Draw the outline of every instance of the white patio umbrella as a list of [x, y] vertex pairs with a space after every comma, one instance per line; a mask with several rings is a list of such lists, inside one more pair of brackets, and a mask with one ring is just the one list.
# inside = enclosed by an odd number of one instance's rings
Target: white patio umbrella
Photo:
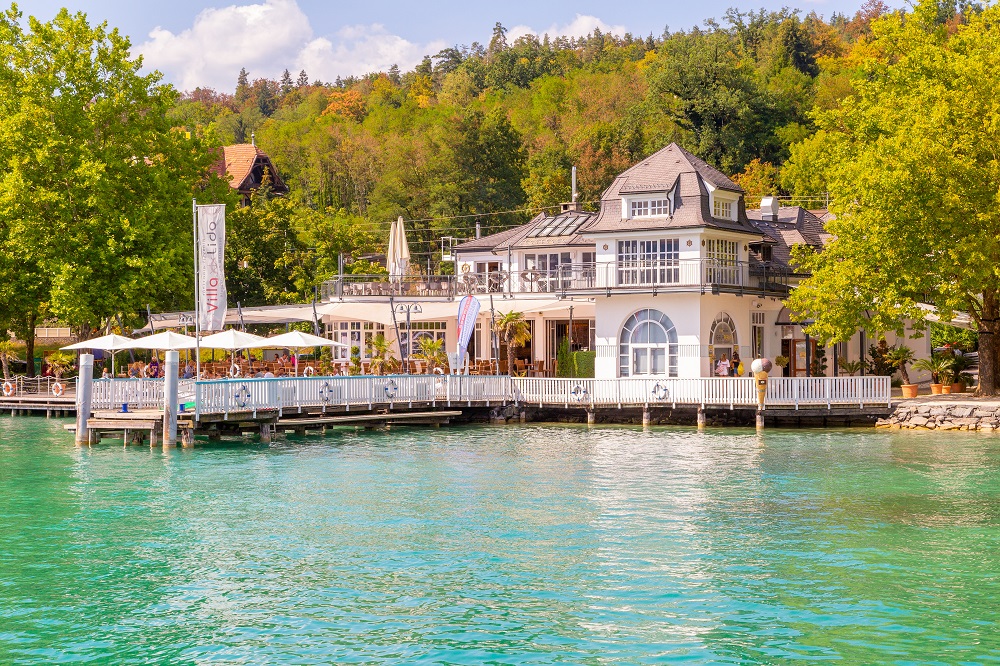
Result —
[[398, 281], [407, 273], [410, 261], [410, 255], [402, 215], [391, 225], [387, 256], [387, 266], [391, 280]]
[[169, 331], [165, 331], [160, 333], [131, 341], [127, 348], [138, 349], [167, 350], [178, 350], [195, 349], [197, 345], [197, 340], [193, 337], [187, 336]]
[[201, 338], [200, 344], [201, 348], [230, 350], [231, 351], [254, 348], [261, 348], [267, 346], [268, 342], [266, 338], [252, 334], [231, 329]]
[[201, 348], [229, 350], [231, 357], [235, 357], [237, 350], [266, 347], [268, 343], [266, 338], [234, 329], [230, 329], [201, 338], [200, 344]]
[[266, 348], [285, 348], [294, 350], [295, 354], [295, 373], [297, 377], [299, 349], [320, 346], [341, 347], [347, 347], [347, 345], [322, 337], [298, 331], [292, 331], [266, 339]]
[[115, 376], [115, 355], [117, 351], [128, 349], [133, 340], [129, 338], [115, 334], [110, 334], [100, 337], [66, 346], [60, 349], [65, 350], [99, 349], [112, 352], [112, 376]]

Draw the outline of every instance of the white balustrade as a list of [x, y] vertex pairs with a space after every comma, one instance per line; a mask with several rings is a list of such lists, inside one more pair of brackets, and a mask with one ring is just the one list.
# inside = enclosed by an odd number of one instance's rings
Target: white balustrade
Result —
[[[198, 415], [312, 410], [339, 407], [369, 409], [378, 406], [409, 405], [413, 403], [489, 404], [513, 401], [542, 406], [694, 405], [698, 406], [751, 407], [758, 403], [754, 378], [678, 378], [658, 377], [609, 379], [513, 378], [503, 375], [394, 375], [390, 376], [356, 376], [230, 379], [202, 381], [182, 380], [179, 385], [180, 401], [186, 411], [193, 407]], [[808, 407], [859, 406], [890, 403], [890, 379], [886, 377], [784, 378], [769, 378], [765, 406]], [[163, 379], [100, 379], [94, 381], [93, 405], [97, 409], [120, 409], [123, 403], [131, 409], [162, 409], [163, 400]]]
[[92, 409], [113, 410], [120, 410], [122, 406], [127, 404], [130, 410], [139, 409], [162, 409], [163, 403], [163, 379], [121, 378], [117, 379], [94, 379], [93, 384]]
[[[658, 404], [681, 405], [754, 406], [758, 403], [754, 378], [627, 378], [602, 380], [582, 379], [513, 378], [515, 398], [528, 404], [569, 406], [574, 405], [604, 406], [615, 405], [653, 405]], [[840, 377], [836, 378], [770, 378], [764, 406], [859, 406], [890, 403], [891, 387], [889, 377]]]

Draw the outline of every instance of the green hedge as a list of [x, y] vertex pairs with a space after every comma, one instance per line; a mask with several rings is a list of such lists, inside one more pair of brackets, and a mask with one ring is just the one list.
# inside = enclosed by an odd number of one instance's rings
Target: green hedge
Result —
[[570, 352], [568, 342], [565, 338], [558, 348], [556, 375], [562, 378], [593, 378], [595, 373], [596, 352], [590, 351]]
[[574, 365], [574, 376], [580, 378], [594, 378], [595, 374], [596, 351], [580, 351], [571, 353]]

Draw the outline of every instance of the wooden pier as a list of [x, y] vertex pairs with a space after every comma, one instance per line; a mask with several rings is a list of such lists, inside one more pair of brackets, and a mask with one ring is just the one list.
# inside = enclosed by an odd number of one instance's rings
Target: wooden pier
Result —
[[[563, 379], [510, 377], [503, 375], [422, 375], [249, 378], [197, 381], [176, 379], [176, 352], [167, 352], [168, 379], [82, 379], [77, 387], [76, 443], [87, 444], [112, 435], [154, 443], [192, 445], [197, 435], [217, 439], [227, 436], [257, 435], [266, 442], [282, 431], [298, 434], [338, 427], [378, 428], [399, 425], [439, 426], [458, 421], [505, 423], [533, 420], [640, 423], [644, 425], [693, 421], [697, 426], [754, 423], [759, 429], [767, 424], [828, 425], [872, 423], [893, 407], [889, 377], [769, 378], [761, 405], [753, 378], [677, 378]], [[52, 399], [38, 400], [25, 398], [18, 405], [57, 410]], [[71, 398], [60, 399], [61, 411], [69, 411]], [[81, 371], [93, 357], [81, 355]]]
[[44, 413], [46, 417], [69, 417], [75, 415], [76, 409], [75, 397], [68, 395], [58, 397], [42, 394], [29, 394], [6, 397], [0, 397], [0, 413], [9, 412], [12, 416], [25, 415], [38, 415]]
[[[260, 410], [255, 413], [230, 413], [226, 419], [219, 415], [211, 416], [195, 421], [191, 413], [177, 415], [178, 436], [182, 446], [193, 446], [197, 435], [213, 440], [229, 437], [259, 436], [263, 441], [270, 441], [277, 434], [294, 434], [303, 436], [310, 432], [326, 433], [328, 429], [345, 427], [371, 429], [386, 428], [394, 426], [426, 426], [439, 427], [466, 416], [462, 410], [411, 411], [393, 412], [383, 410], [367, 413], [337, 413], [308, 411], [288, 417], [279, 417], [277, 410]], [[97, 411], [87, 422], [90, 443], [98, 443], [105, 439], [120, 439], [126, 444], [147, 444], [154, 446], [163, 443], [163, 410], [145, 410], [125, 412]], [[75, 432], [76, 424], [67, 424], [65, 430]]]

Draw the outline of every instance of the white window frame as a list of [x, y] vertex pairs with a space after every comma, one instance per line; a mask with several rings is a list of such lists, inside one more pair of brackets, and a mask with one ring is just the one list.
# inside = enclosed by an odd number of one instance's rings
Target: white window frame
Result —
[[668, 196], [662, 196], [657, 198], [639, 199], [629, 199], [628, 202], [629, 219], [653, 217], [665, 217], [672, 214], [672, 199]]

